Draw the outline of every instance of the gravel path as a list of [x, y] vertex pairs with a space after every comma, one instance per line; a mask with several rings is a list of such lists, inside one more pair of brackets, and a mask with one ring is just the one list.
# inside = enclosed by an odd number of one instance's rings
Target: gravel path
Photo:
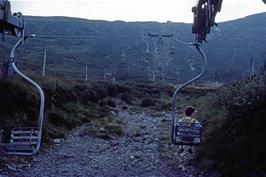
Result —
[[195, 168], [189, 167], [182, 171], [177, 165], [181, 163], [180, 156], [176, 154], [167, 158], [162, 157], [160, 150], [160, 140], [162, 123], [166, 121], [161, 117], [152, 117], [145, 114], [135, 114], [124, 112], [119, 114], [126, 122], [125, 132], [123, 136], [112, 140], [106, 140], [81, 135], [82, 128], [81, 128], [75, 132], [64, 141], [53, 147], [47, 152], [36, 157], [21, 169], [17, 172], [10, 173], [10, 176], [25, 177], [23, 176], [38, 177], [85, 176], [134, 176], [153, 177], [174, 176], [187, 177], [196, 176]]

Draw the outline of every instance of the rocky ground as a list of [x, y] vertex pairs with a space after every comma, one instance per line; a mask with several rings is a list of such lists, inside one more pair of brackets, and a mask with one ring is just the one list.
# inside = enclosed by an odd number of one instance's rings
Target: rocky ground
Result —
[[14, 176], [18, 177], [35, 176], [55, 177], [62, 176], [141, 176], [149, 177], [156, 176], [160, 177], [165, 176], [178, 176], [183, 177], [208, 176], [196, 169], [191, 161], [193, 161], [193, 157], [188, 154], [183, 154], [179, 155], [177, 152], [177, 147], [170, 144], [168, 137], [169, 119], [165, 115], [151, 116], [145, 113], [137, 113], [123, 112], [118, 114], [125, 122], [124, 132], [121, 137], [108, 140], [93, 137], [86, 135], [87, 126], [85, 125], [79, 128], [64, 140], [56, 140], [55, 145], [45, 152], [31, 159], [24, 159], [21, 164], [13, 163], [7, 165], [8, 172], [0, 176]]

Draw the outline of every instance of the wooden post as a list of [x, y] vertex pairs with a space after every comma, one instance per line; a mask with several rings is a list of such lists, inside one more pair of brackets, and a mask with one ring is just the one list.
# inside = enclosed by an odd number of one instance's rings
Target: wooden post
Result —
[[86, 65], [85, 78], [85, 82], [89, 81], [88, 80], [88, 68], [86, 63]]
[[46, 76], [45, 75], [46, 65], [46, 59], [47, 53], [45, 49], [44, 53], [43, 64], [42, 73], [42, 77]]

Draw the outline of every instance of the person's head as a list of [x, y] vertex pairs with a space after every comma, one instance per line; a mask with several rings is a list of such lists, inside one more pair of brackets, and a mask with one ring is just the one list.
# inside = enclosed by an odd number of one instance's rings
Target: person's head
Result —
[[185, 110], [185, 115], [189, 117], [192, 117], [195, 112], [196, 112], [196, 108], [192, 106], [187, 106]]

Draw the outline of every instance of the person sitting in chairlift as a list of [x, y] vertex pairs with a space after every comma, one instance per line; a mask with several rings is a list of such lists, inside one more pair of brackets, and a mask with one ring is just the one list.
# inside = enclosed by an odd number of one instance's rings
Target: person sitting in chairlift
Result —
[[[184, 125], [189, 127], [192, 126], [201, 126], [199, 122], [195, 119], [195, 116], [196, 112], [197, 112], [195, 107], [191, 106], [187, 106], [185, 110], [185, 116], [181, 117], [178, 121], [180, 124], [180, 122], [184, 124]], [[180, 153], [184, 152], [183, 145], [181, 145], [180, 144], [178, 153]], [[192, 148], [193, 147], [189, 146], [188, 153], [192, 154]]]

